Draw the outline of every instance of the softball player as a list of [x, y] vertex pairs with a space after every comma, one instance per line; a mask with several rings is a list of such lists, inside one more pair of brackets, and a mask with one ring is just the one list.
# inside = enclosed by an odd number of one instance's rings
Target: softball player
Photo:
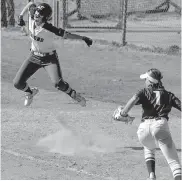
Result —
[[181, 180], [181, 168], [176, 149], [173, 141], [171, 135], [168, 125], [168, 121], [169, 119], [168, 115], [173, 107], [181, 111], [181, 101], [172, 93], [166, 90], [162, 84], [161, 80], [163, 77], [161, 73], [158, 69], [152, 68], [146, 73], [141, 75], [140, 78], [145, 80], [146, 88], [144, 88], [139, 91], [132, 97], [121, 111], [120, 114], [122, 116], [127, 116], [127, 114], [133, 106], [141, 104], [143, 110], [142, 119], [137, 132], [139, 140], [144, 148], [144, 154], [147, 167], [149, 174], [149, 180], [156, 180], [155, 169], [155, 150], [157, 143], [167, 161], [172, 172], [173, 176], [175, 180]]
[[83, 97], [73, 89], [69, 85], [68, 83], [63, 80], [62, 74], [57, 54], [55, 49], [54, 40], [55, 35], [71, 39], [77, 39], [85, 41], [88, 46], [92, 45], [92, 40], [89, 38], [70, 33], [64, 30], [65, 29], [58, 28], [47, 22], [51, 19], [52, 13], [52, 8], [46, 3], [40, 3], [37, 7], [33, 2], [29, 2], [24, 8], [19, 17], [19, 26], [25, 26], [25, 23], [23, 19], [23, 16], [25, 12], [29, 11], [30, 16], [29, 19], [29, 31], [30, 37], [32, 41], [31, 48], [31, 52], [29, 58], [25, 60], [15, 77], [13, 82], [15, 87], [16, 88], [25, 92], [25, 98], [24, 105], [29, 106], [32, 102], [33, 98], [38, 92], [38, 88], [30, 88], [26, 81], [39, 69], [44, 68], [49, 75], [52, 82], [57, 89], [66, 93], [74, 100], [82, 106], [86, 106], [86, 101], [84, 97]]

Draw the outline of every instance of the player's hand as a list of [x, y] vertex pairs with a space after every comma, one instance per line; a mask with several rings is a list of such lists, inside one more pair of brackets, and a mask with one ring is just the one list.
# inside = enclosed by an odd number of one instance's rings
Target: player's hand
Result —
[[25, 21], [23, 20], [23, 16], [19, 15], [21, 16], [18, 16], [18, 25], [21, 26], [25, 26]]
[[112, 116], [115, 121], [120, 121], [125, 123], [126, 124], [132, 124], [132, 123], [135, 118], [130, 116], [131, 115], [125, 114], [123, 112], [123, 108], [124, 107], [120, 106], [114, 111], [113, 116]]
[[88, 47], [89, 46], [90, 48], [91, 44], [92, 46], [93, 40], [85, 36], [82, 37], [83, 42], [84, 40]]

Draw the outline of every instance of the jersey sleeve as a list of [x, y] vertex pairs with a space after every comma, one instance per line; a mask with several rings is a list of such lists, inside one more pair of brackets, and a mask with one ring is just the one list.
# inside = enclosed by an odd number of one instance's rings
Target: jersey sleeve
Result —
[[45, 29], [53, 33], [58, 36], [64, 37], [64, 35], [66, 31], [64, 29], [60, 28], [58, 28], [54, 26], [50, 23], [45, 23], [43, 27]]
[[180, 111], [181, 111], [181, 102], [173, 93], [172, 98], [172, 106]]
[[143, 104], [142, 103], [142, 102], [144, 98], [144, 89], [142, 89], [138, 91], [135, 95], [135, 96], [139, 98], [139, 99], [135, 105]]

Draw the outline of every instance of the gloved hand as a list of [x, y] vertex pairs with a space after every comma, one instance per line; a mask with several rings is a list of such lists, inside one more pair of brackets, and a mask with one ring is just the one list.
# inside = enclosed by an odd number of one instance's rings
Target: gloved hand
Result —
[[114, 120], [124, 122], [126, 124], [130, 123], [131, 125], [132, 123], [135, 118], [136, 117], [132, 117], [127, 114], [123, 114], [123, 108], [124, 107], [120, 106], [114, 111], [113, 116], [113, 118]]
[[84, 40], [88, 47], [89, 45], [89, 48], [91, 44], [92, 46], [93, 40], [85, 36], [82, 37], [83, 42]]
[[23, 16], [21, 15], [19, 16], [18, 17], [18, 25], [21, 26], [25, 26], [25, 21], [23, 20]]

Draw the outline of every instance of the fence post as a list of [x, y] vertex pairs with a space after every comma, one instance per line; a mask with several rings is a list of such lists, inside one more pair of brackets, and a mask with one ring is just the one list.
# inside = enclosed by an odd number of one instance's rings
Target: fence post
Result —
[[122, 26], [122, 45], [125, 46], [127, 44], [126, 39], [126, 31], [127, 17], [127, 12], [128, 0], [123, 0], [123, 6], [122, 10], [123, 8], [123, 12], [122, 15], [123, 13], [122, 19], [123, 17], [122, 23], [123, 21]]
[[67, 10], [66, 12], [67, 8], [67, 0], [62, 0], [63, 5], [62, 3], [63, 10], [62, 8], [63, 12], [63, 28], [64, 30], [67, 26], [68, 21], [67, 23], [68, 20], [66, 19], [68, 18], [67, 15]]

